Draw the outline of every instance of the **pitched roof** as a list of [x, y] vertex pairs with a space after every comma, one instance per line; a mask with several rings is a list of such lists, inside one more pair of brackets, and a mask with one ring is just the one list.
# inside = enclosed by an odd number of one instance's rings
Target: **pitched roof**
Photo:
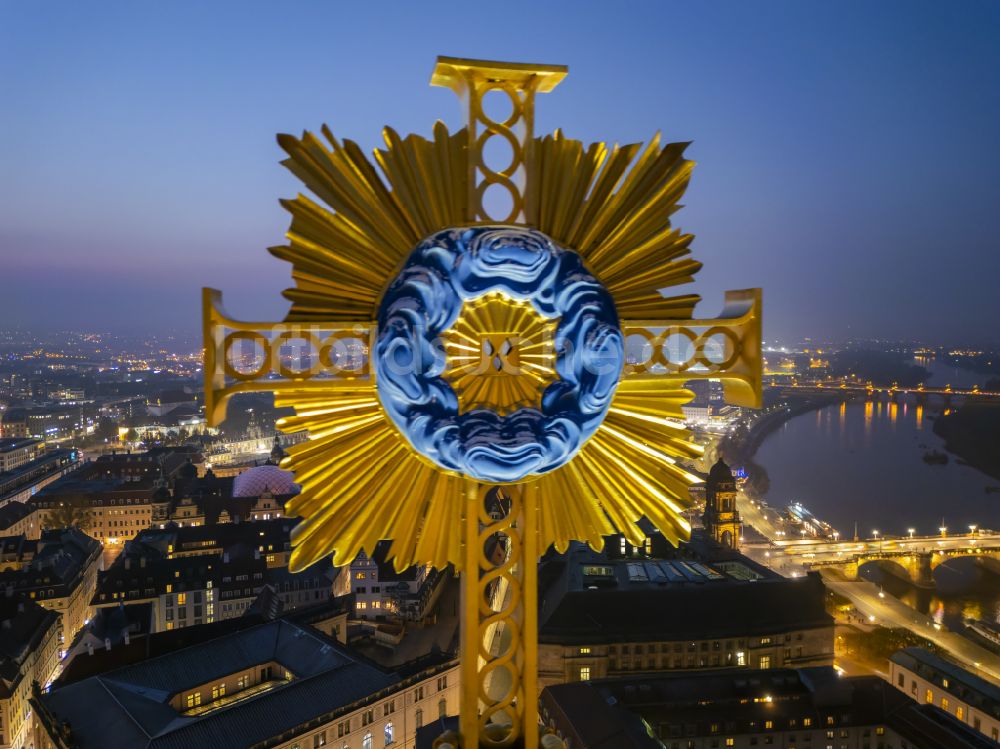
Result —
[[[356, 656], [335, 641], [285, 619], [266, 623], [58, 688], [40, 699], [54, 719], [68, 721], [79, 748], [100, 747], [104, 749], [188, 749], [194, 745], [218, 749], [240, 749], [293, 729], [313, 719], [392, 686], [400, 677], [384, 672]], [[185, 716], [169, 705], [170, 695], [270, 661], [277, 661], [294, 675], [292, 680], [267, 691], [199, 715]]]

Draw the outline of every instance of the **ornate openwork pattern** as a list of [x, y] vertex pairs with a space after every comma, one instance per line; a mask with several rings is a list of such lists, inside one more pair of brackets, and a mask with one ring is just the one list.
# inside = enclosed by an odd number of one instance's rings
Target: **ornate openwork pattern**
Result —
[[476, 540], [466, 547], [467, 570], [478, 570], [477, 596], [466, 598], [463, 605], [463, 662], [478, 663], [478, 678], [462, 682], [463, 705], [479, 704], [478, 715], [462, 713], [462, 723], [476, 723], [481, 747], [508, 747], [520, 738], [522, 729], [533, 730], [533, 721], [525, 718], [534, 713], [534, 701], [537, 697], [537, 666], [534, 648], [524, 646], [536, 638], [536, 606], [523, 604], [537, 599], [537, 512], [536, 487], [522, 486], [504, 490], [485, 491], [482, 485], [470, 482], [467, 487], [465, 528], [466, 538]]
[[[469, 207], [473, 220], [507, 223], [523, 222], [526, 215], [527, 162], [533, 136], [535, 92], [548, 92], [565, 77], [567, 70], [564, 66], [523, 66], [508, 64], [495, 70], [484, 69], [483, 65], [469, 65], [467, 60], [441, 57], [431, 84], [451, 87], [460, 95], [468, 109], [469, 154]], [[502, 139], [510, 147], [510, 161], [502, 168], [490, 167], [485, 156], [489, 143], [494, 138]], [[499, 92], [510, 102], [510, 113], [505, 119], [495, 119], [485, 110], [484, 101], [491, 92]], [[494, 186], [510, 200], [507, 215], [492, 215], [485, 203], [500, 203]]]

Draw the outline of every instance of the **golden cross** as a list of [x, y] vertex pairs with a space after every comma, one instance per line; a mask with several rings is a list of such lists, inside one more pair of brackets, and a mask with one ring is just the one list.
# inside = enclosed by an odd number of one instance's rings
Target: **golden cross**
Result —
[[[534, 94], [551, 91], [567, 74], [566, 67], [439, 58], [431, 82], [458, 92], [466, 111], [465, 129], [451, 135], [439, 122], [430, 141], [385, 130], [387, 148], [374, 154], [383, 179], [354, 143], [338, 141], [324, 128], [329, 147], [310, 134], [278, 137], [291, 158], [285, 163], [334, 213], [302, 196], [285, 204], [294, 216], [288, 244], [271, 252], [293, 263], [297, 288], [286, 292], [294, 304], [284, 323], [243, 323], [226, 316], [217, 290], [203, 290], [206, 419], [214, 426], [224, 418], [227, 400], [239, 392], [270, 391], [298, 411], [287, 428], [309, 427], [315, 446], [305, 445], [289, 459], [305, 489], [295, 505], [305, 518], [295, 542], [301, 565], [334, 551], [340, 565], [380, 538], [392, 538], [395, 564], [452, 564], [463, 572], [461, 735], [465, 746], [537, 746], [537, 559], [549, 544], [576, 538], [597, 545], [613, 526], [634, 540], [634, 524], [645, 511], [668, 538], [679, 538], [685, 525], [674, 499], [692, 478], [669, 455], [697, 453], [682, 438], [666, 437], [672, 448], [661, 451], [659, 430], [690, 396], [682, 384], [701, 379], [721, 380], [728, 402], [753, 408], [761, 405], [761, 290], [728, 291], [720, 318], [693, 319], [694, 295], [665, 297], [659, 289], [690, 281], [699, 264], [687, 258], [690, 237], [672, 228], [668, 219], [687, 183], [691, 163], [682, 159], [683, 144], [661, 145], [657, 135], [647, 146], [585, 146], [558, 133], [540, 138], [534, 136]], [[628, 354], [618, 389], [625, 395], [612, 405], [606, 440], [575, 459], [581, 467], [545, 486], [562, 496], [559, 509], [538, 500], [540, 480], [501, 489], [510, 511], [498, 520], [483, 504], [488, 487], [472, 479], [422, 472], [406, 488], [380, 486], [369, 495], [356, 493], [356, 477], [336, 487], [346, 468], [371, 473], [376, 484], [398, 467], [400, 441], [391, 429], [388, 443], [372, 436], [336, 443], [340, 433], [387, 420], [379, 409], [371, 360], [377, 333], [375, 313], [386, 284], [418, 240], [448, 227], [499, 223], [533, 227], [578, 254], [614, 297]], [[481, 314], [483, 325], [458, 325], [444, 335], [449, 379], [466, 409], [485, 402], [500, 413], [532, 401], [544, 388], [554, 355], [543, 339], [550, 328], [510, 304]], [[491, 164], [486, 147], [497, 137], [511, 153], [504, 165]], [[507, 99], [510, 114], [492, 117], [483, 103], [492, 93]], [[490, 559], [486, 546], [500, 536], [508, 540], [502, 560]], [[456, 487], [463, 486], [466, 497], [455, 504]], [[413, 502], [390, 493], [413, 491]], [[300, 349], [297, 363], [282, 352]]]

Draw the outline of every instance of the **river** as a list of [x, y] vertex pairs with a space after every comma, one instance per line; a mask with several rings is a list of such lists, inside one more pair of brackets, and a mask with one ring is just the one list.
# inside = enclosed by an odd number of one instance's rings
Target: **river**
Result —
[[[969, 533], [969, 526], [1000, 528], [1000, 494], [983, 491], [1000, 482], [951, 458], [946, 465], [929, 465], [921, 459], [926, 450], [944, 450], [942, 441], [931, 428], [940, 408], [936, 401], [922, 407], [913, 396], [896, 404], [884, 399], [873, 402], [862, 399], [832, 406], [792, 418], [765, 439], [754, 459], [767, 469], [772, 484], [766, 498], [771, 507], [780, 508], [797, 501], [838, 530], [845, 539], [855, 535], [870, 538], [877, 529], [881, 534], [904, 535], [912, 528], [921, 535], [936, 534], [943, 525], [951, 533]], [[886, 590], [955, 628], [963, 615], [1000, 621], [1000, 585], [995, 577], [984, 575], [972, 565], [941, 570], [942, 585], [937, 592], [918, 591], [886, 579]], [[933, 373], [928, 385], [972, 386], [985, 378], [980, 375], [934, 362], [917, 361]]]

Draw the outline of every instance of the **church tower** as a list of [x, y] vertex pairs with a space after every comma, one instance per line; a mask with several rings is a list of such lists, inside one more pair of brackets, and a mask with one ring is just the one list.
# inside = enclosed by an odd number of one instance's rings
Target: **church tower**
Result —
[[720, 458], [711, 469], [706, 484], [706, 502], [703, 522], [707, 535], [725, 548], [738, 549], [741, 527], [741, 520], [736, 507], [736, 483], [732, 472], [727, 464]]

